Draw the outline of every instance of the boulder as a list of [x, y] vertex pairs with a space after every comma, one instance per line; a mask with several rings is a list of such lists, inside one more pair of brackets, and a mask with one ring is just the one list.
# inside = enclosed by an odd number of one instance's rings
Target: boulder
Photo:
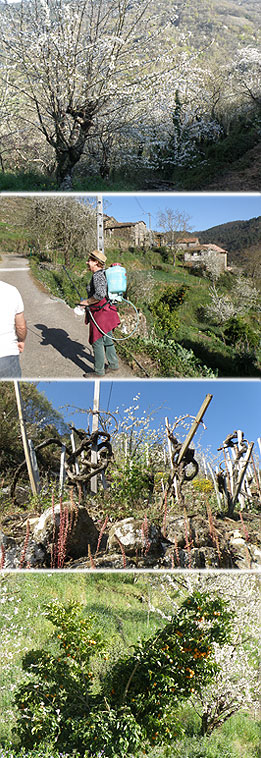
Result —
[[165, 554], [163, 565], [166, 567], [185, 569], [197, 569], [220, 568], [225, 569], [232, 568], [233, 566], [232, 558], [228, 551], [223, 551], [219, 558], [217, 551], [214, 547], [207, 546], [195, 547], [189, 551], [180, 547], [177, 552], [173, 547], [168, 547]]
[[183, 516], [180, 516], [175, 518], [171, 518], [167, 523], [167, 534], [168, 538], [173, 544], [177, 544], [178, 548], [184, 548], [186, 540], [185, 535], [185, 524]]
[[144, 520], [131, 517], [116, 522], [109, 530], [108, 543], [108, 549], [118, 552], [121, 551], [121, 544], [124, 551], [127, 556], [135, 556], [138, 554], [146, 554], [150, 553], [162, 554], [163, 548], [164, 538], [160, 530], [153, 524], [146, 525]]
[[93, 555], [96, 550], [99, 534], [93, 521], [84, 507], [72, 505], [70, 502], [64, 502], [61, 509], [60, 504], [47, 509], [40, 517], [34, 529], [33, 536], [34, 542], [44, 549], [49, 560], [53, 553], [54, 545], [56, 548], [56, 555], [58, 550], [63, 551], [63, 557], [77, 558], [88, 555], [89, 549]]
[[0, 530], [0, 547], [1, 547], [5, 550], [9, 549], [10, 548], [14, 548], [16, 545], [16, 541], [11, 537], [6, 535], [2, 532]]

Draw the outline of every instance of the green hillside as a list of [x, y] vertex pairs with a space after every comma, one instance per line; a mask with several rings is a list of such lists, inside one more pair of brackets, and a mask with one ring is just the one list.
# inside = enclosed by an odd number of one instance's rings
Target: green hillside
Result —
[[184, 31], [192, 30], [193, 36], [193, 41], [196, 46], [201, 47], [203, 39], [214, 38], [216, 47], [221, 48], [228, 47], [230, 51], [237, 48], [239, 43], [248, 44], [258, 39], [259, 21], [259, 0], [244, 0], [240, 2], [237, 0], [179, 0], [175, 4], [175, 11], [173, 14], [173, 5], [170, 1], [166, 5], [172, 8], [173, 20], [173, 26]]
[[261, 216], [243, 221], [238, 220], [215, 226], [203, 231], [198, 231], [194, 232], [203, 244], [215, 241], [215, 244], [219, 245], [228, 251], [228, 265], [243, 265], [248, 271], [254, 256], [258, 258], [261, 266]]

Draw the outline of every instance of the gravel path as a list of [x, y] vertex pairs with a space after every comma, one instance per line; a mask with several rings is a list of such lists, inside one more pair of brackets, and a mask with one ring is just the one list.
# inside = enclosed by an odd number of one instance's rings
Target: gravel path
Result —
[[[3, 255], [0, 264], [0, 279], [17, 287], [23, 298], [28, 331], [24, 352], [21, 356], [22, 378], [42, 379], [46, 378], [82, 378], [84, 374], [90, 372], [90, 380], [95, 376], [91, 373], [94, 369], [92, 350], [88, 342], [88, 327], [85, 326], [83, 317], [77, 317], [72, 309], [63, 301], [49, 295], [41, 283], [35, 281], [31, 274], [27, 258], [13, 254]], [[108, 372], [108, 378], [122, 378], [136, 376], [131, 368], [119, 360], [119, 370], [115, 372]]]

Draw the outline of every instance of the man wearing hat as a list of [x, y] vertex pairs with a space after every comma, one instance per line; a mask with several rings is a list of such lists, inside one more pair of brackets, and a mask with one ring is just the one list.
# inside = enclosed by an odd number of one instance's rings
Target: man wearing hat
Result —
[[[87, 287], [88, 300], [81, 300], [80, 306], [87, 306], [86, 317], [86, 323], [89, 323], [89, 341], [93, 348], [95, 368], [94, 371], [99, 376], [105, 376], [105, 356], [106, 356], [110, 370], [118, 370], [118, 360], [112, 337], [112, 331], [121, 323], [115, 306], [108, 302], [107, 295], [108, 290], [107, 285], [107, 281], [104, 269], [104, 265], [106, 261], [106, 256], [100, 251], [96, 250], [90, 253], [87, 263], [88, 267], [92, 274], [91, 282]], [[84, 376], [88, 377], [88, 373]], [[93, 314], [94, 322], [92, 319]]]

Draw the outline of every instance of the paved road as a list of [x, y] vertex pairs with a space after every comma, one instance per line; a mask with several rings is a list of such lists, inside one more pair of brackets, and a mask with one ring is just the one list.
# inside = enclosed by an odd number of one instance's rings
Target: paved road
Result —
[[[72, 309], [62, 301], [49, 295], [43, 286], [32, 277], [27, 259], [16, 254], [1, 255], [0, 265], [0, 279], [17, 287], [23, 298], [28, 331], [24, 352], [21, 356], [22, 378], [42, 379], [46, 378], [82, 378], [84, 374], [90, 372], [90, 379], [94, 378], [92, 372], [94, 367], [91, 347], [88, 343], [88, 327], [85, 326], [83, 317], [77, 317]], [[135, 377], [134, 372], [120, 360], [120, 366], [118, 372], [108, 372], [108, 378]]]

